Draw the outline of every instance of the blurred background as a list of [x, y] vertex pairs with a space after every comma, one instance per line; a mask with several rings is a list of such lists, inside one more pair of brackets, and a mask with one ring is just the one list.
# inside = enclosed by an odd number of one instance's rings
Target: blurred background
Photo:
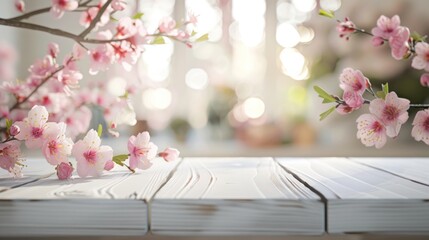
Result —
[[[107, 136], [105, 140], [113, 146], [115, 151], [126, 151], [127, 136], [145, 130], [150, 131], [154, 142], [161, 148], [172, 146], [178, 148], [184, 156], [428, 156], [427, 145], [421, 142], [415, 142], [410, 135], [412, 118], [402, 127], [400, 136], [390, 140], [382, 150], [364, 147], [356, 137], [356, 120], [359, 115], [368, 111], [367, 105], [357, 112], [344, 116], [334, 113], [323, 121], [319, 122], [319, 114], [330, 107], [323, 105], [313, 90], [313, 85], [318, 85], [331, 93], [341, 95], [338, 85], [338, 77], [344, 67], [359, 69], [372, 81], [375, 88], [388, 81], [390, 88], [413, 103], [427, 103], [429, 99], [428, 89], [420, 88], [419, 79], [421, 72], [410, 68], [410, 60], [398, 61], [391, 58], [389, 46], [372, 47], [370, 38], [365, 35], [353, 35], [349, 41], [338, 37], [335, 20], [325, 18], [317, 15], [319, 8], [334, 10], [338, 19], [348, 17], [360, 27], [371, 31], [380, 15], [392, 16], [398, 14], [401, 18], [401, 24], [423, 35], [429, 33], [428, 1], [424, 0], [407, 1], [403, 0], [378, 1], [370, 0], [348, 1], [334, 0], [146, 0], [142, 1], [129, 1], [130, 6], [128, 14], [138, 11], [144, 12], [143, 19], [149, 31], [155, 29], [162, 18], [170, 16], [177, 20], [185, 19], [188, 12], [194, 13], [198, 18], [197, 32], [209, 34], [209, 40], [189, 48], [182, 44], [167, 40], [165, 45], [147, 46], [143, 55], [131, 72], [125, 72], [119, 65], [95, 76], [86, 74], [83, 81], [99, 81], [105, 83], [111, 94], [122, 96], [129, 82], [139, 82], [143, 86], [132, 99], [137, 115], [138, 123], [134, 126], [120, 128], [121, 137], [115, 138]], [[0, 27], [1, 38], [17, 47], [20, 58], [17, 75], [24, 79], [27, 75], [27, 70], [36, 58], [41, 58], [46, 52], [47, 44], [53, 41], [58, 43], [62, 52], [60, 59], [71, 49], [74, 43], [70, 40], [32, 31]], [[77, 23], [80, 15], [68, 13], [59, 21], [53, 21], [50, 14], [34, 17], [30, 21], [79, 33], [83, 28]], [[1, 1], [0, 15], [5, 18], [14, 16], [13, 1]], [[48, 6], [51, 1], [25, 1], [29, 10]], [[93, 127], [104, 120], [97, 116], [97, 108], [94, 112]], [[82, 72], [87, 73], [88, 63], [81, 62]]]

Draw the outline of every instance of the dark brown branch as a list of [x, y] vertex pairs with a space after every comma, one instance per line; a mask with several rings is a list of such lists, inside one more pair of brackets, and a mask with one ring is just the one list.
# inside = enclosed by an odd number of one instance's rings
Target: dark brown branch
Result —
[[80, 38], [84, 38], [93, 30], [96, 25], [100, 20], [102, 15], [103, 15], [107, 8], [110, 4], [112, 0], [108, 0], [101, 8], [94, 19], [91, 22], [89, 27], [87, 28], [80, 34], [79, 35]]
[[[30, 18], [30, 17], [41, 14], [45, 13], [50, 11], [51, 7], [47, 7], [45, 8], [44, 8], [32, 11], [19, 16], [7, 19], [8, 20], [19, 21]], [[88, 4], [93, 0], [88, 0], [84, 2], [80, 4], [79, 4], [78, 8], [83, 7], [89, 7]]]

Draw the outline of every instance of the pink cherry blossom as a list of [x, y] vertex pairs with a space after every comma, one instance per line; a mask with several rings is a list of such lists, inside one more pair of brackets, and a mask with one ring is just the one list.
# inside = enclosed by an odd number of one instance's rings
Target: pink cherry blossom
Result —
[[15, 49], [9, 44], [5, 42], [0, 42], [0, 81], [2, 80], [6, 80], [13, 79], [14, 77], [14, 65], [16, 62], [17, 58]]
[[161, 21], [158, 28], [161, 33], [168, 33], [175, 29], [176, 25], [176, 21], [170, 17], [166, 17], [161, 20]]
[[150, 136], [148, 132], [143, 132], [135, 136], [131, 136], [128, 141], [128, 150], [130, 155], [129, 160], [129, 164], [131, 169], [139, 168], [140, 169], [148, 169], [152, 164], [150, 161], [156, 156], [158, 148], [154, 143], [150, 142]]
[[422, 110], [418, 112], [417, 113], [412, 124], [415, 127], [413, 127], [411, 135], [415, 138], [416, 141], [422, 141], [426, 144], [429, 145], [429, 109], [425, 109], [427, 110]]
[[68, 162], [68, 157], [71, 153], [72, 148], [73, 144], [73, 141], [65, 135], [66, 129], [66, 123], [61, 122], [45, 130], [45, 137], [42, 148], [43, 153], [48, 162], [52, 165], [57, 165], [63, 162], [64, 163]]
[[198, 16], [197, 16], [193, 13], [192, 12], [188, 12], [188, 21], [186, 21], [190, 24], [196, 25], [198, 22]]
[[419, 70], [424, 69], [427, 71], [429, 71], [429, 44], [425, 42], [419, 42], [415, 45], [415, 49], [416, 55], [413, 59], [412, 62], [412, 67]]
[[[80, 18], [79, 23], [86, 28], [90, 26], [91, 23], [97, 15], [100, 9], [100, 6], [96, 7], [92, 7], [82, 13]], [[100, 20], [96, 25], [96, 27], [101, 27], [105, 25], [109, 22], [111, 9], [108, 8], [103, 14], [100, 19]]]
[[55, 59], [56, 58], [57, 58], [59, 52], [59, 48], [58, 44], [51, 42], [53, 43], [49, 43], [48, 48], [48, 53], [51, 57]]
[[68, 114], [64, 121], [65, 121], [67, 125], [67, 129], [66, 133], [68, 137], [69, 136], [73, 139], [75, 139], [78, 135], [83, 133], [87, 131], [89, 127], [90, 121], [92, 117], [92, 113], [90, 109], [89, 108], [85, 106], [81, 106]]
[[65, 11], [71, 11], [75, 10], [78, 6], [79, 5], [77, 0], [52, 0], [52, 2], [51, 13], [57, 18], [61, 18], [63, 15]]
[[77, 172], [80, 177], [93, 176], [100, 176], [104, 169], [106, 162], [112, 159], [113, 155], [113, 151], [111, 147], [107, 146], [100, 146], [101, 140], [95, 130], [91, 129], [86, 135], [83, 139], [75, 143], [72, 149], [72, 155], [76, 158], [77, 164]]
[[25, 3], [21, 0], [15, 0], [15, 6], [16, 10], [22, 13], [26, 12], [25, 11]]
[[139, 51], [135, 51], [132, 47], [131, 43], [127, 41], [122, 41], [120, 42], [115, 42], [111, 43], [112, 48], [113, 46], [115, 56], [118, 63], [122, 63], [121, 64], [126, 71], [131, 71], [132, 65], [134, 65], [137, 61], [140, 56], [141, 52]]
[[425, 73], [423, 74], [422, 74], [420, 78], [420, 82], [423, 87], [429, 87], [429, 73]]
[[369, 108], [370, 112], [376, 117], [384, 124], [386, 128], [386, 132], [387, 136], [392, 137], [396, 137], [399, 133], [402, 124], [406, 122], [408, 118], [408, 110], [410, 106], [410, 100], [403, 98], [399, 98], [395, 92], [391, 92], [386, 95], [385, 100], [378, 98], [371, 101]]
[[30, 66], [29, 71], [33, 76], [41, 78], [48, 76], [48, 75], [56, 70], [57, 66], [55, 63], [54, 59], [49, 55], [48, 55], [42, 60], [38, 59], [34, 64]]
[[356, 121], [358, 130], [357, 134], [357, 138], [360, 139], [363, 144], [368, 147], [374, 146], [378, 149], [384, 146], [387, 140], [386, 133], [386, 129], [382, 122], [380, 121], [374, 116], [370, 114], [362, 114]]
[[409, 51], [409, 46], [408, 41], [410, 37], [410, 32], [408, 28], [404, 27], [398, 27], [395, 31], [393, 35], [389, 38], [389, 45], [390, 43], [392, 57], [396, 59], [397, 60], [401, 60], [408, 56], [407, 55]]
[[48, 117], [49, 116], [48, 112], [44, 106], [35, 105], [29, 112], [27, 117], [22, 121], [18, 121], [14, 123], [20, 128], [20, 133], [15, 136], [18, 140], [25, 140], [26, 146], [29, 148], [39, 148], [42, 146], [46, 129], [50, 128], [55, 126], [55, 123], [47, 123]]
[[91, 75], [95, 75], [100, 71], [102, 71], [107, 70], [114, 60], [114, 51], [113, 47], [109, 44], [100, 44], [94, 49], [90, 50], [90, 68], [89, 72]]
[[178, 150], [174, 148], [166, 148], [164, 151], [159, 153], [158, 155], [164, 159], [165, 161], [169, 162], [177, 160], [179, 158], [179, 154], [180, 154], [179, 150]]
[[138, 30], [137, 26], [142, 25], [141, 20], [137, 19], [132, 19], [129, 17], [125, 17], [120, 19], [116, 28], [116, 32], [115, 36], [119, 38], [119, 39], [123, 39], [131, 37], [136, 34], [137, 34]]
[[73, 166], [68, 162], [61, 162], [56, 168], [57, 172], [57, 176], [59, 180], [65, 180], [70, 179], [74, 170]]
[[342, 115], [345, 115], [352, 112], [357, 109], [351, 107], [345, 103], [341, 104], [336, 108], [336, 110], [337, 112]]
[[123, 11], [125, 9], [127, 5], [127, 1], [125, 0], [114, 0], [111, 2], [111, 6], [114, 10], [119, 11]]
[[18, 159], [21, 153], [20, 148], [20, 144], [22, 144], [18, 141], [11, 141], [4, 143], [0, 143], [0, 167], [10, 172], [12, 168], [13, 169], [15, 165], [18, 161], [20, 159]]
[[398, 15], [396, 15], [391, 18], [385, 17], [387, 16], [381, 15], [377, 21], [377, 27], [373, 28], [371, 32], [374, 36], [383, 38], [384, 39], [388, 40], [390, 37], [394, 35], [395, 30], [399, 27], [400, 23], [400, 19]]
[[370, 81], [358, 70], [356, 70], [349, 68], [345, 68], [340, 76], [340, 88], [344, 90], [343, 98], [346, 103], [349, 107], [355, 108], [359, 108], [364, 102], [362, 95], [365, 91], [367, 87], [367, 83]]
[[345, 20], [341, 22], [338, 23], [337, 28], [336, 28], [338, 33], [341, 38], [345, 37], [347, 41], [349, 39], [349, 35], [355, 32], [356, 32], [355, 27], [356, 27], [354, 23], [347, 18], [345, 18]]

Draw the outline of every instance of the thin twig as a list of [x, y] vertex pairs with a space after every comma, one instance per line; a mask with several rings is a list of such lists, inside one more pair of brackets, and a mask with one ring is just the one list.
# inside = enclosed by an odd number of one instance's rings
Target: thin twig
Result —
[[[19, 16], [7, 19], [8, 20], [19, 21], [30, 18], [30, 17], [41, 14], [45, 13], [50, 11], [51, 7], [47, 7], [45, 8], [44, 8], [32, 11]], [[78, 8], [85, 7], [91, 7], [87, 5], [93, 0], [88, 0], [84, 2], [80, 4], [79, 4]]]
[[79, 35], [80, 38], [84, 38], [93, 30], [96, 25], [100, 20], [102, 15], [103, 15], [107, 8], [110, 4], [112, 0], [107, 0], [107, 1], [101, 8], [94, 19], [91, 22], [88, 28], [87, 28], [80, 34]]

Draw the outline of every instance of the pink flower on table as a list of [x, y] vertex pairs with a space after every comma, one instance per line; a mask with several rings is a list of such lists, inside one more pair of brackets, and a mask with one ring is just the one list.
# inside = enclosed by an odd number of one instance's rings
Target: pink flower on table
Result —
[[16, 10], [22, 13], [25, 11], [25, 3], [21, 0], [15, 0], [15, 6]]
[[17, 162], [18, 162], [21, 151], [20, 150], [20, 144], [22, 144], [18, 141], [11, 141], [4, 143], [0, 143], [0, 167], [10, 172], [11, 172]]
[[402, 124], [406, 122], [408, 118], [408, 110], [410, 106], [410, 100], [403, 98], [399, 98], [395, 92], [391, 92], [386, 95], [385, 100], [378, 98], [371, 101], [369, 108], [370, 112], [376, 117], [384, 124], [386, 128], [386, 132], [387, 136], [392, 137], [396, 137], [399, 133]]
[[53, 43], [49, 43], [48, 48], [48, 53], [51, 57], [55, 59], [56, 58], [57, 58], [59, 52], [59, 48], [58, 44], [51, 42]]
[[344, 90], [343, 98], [346, 103], [349, 107], [355, 108], [359, 108], [363, 104], [364, 100], [362, 96], [367, 88], [369, 81], [359, 70], [355, 70], [351, 68], [345, 68], [340, 76], [340, 88]]
[[374, 146], [378, 149], [384, 146], [387, 140], [386, 129], [382, 122], [380, 121], [374, 116], [370, 114], [362, 114], [356, 121], [358, 130], [357, 134], [357, 138], [360, 139], [363, 144], [368, 147]]
[[86, 135], [83, 139], [75, 143], [72, 149], [72, 155], [76, 158], [77, 164], [77, 172], [80, 177], [93, 176], [100, 176], [104, 169], [106, 162], [112, 159], [113, 155], [113, 151], [111, 147], [107, 146], [100, 146], [101, 140], [95, 130], [91, 129]]
[[61, 162], [56, 168], [57, 172], [57, 176], [59, 180], [65, 180], [70, 179], [74, 170], [73, 166], [68, 162]]
[[425, 42], [419, 42], [415, 45], [415, 49], [416, 55], [413, 59], [412, 62], [412, 66], [413, 68], [421, 70], [424, 69], [427, 71], [429, 71], [429, 44]]
[[150, 136], [148, 132], [143, 132], [135, 136], [131, 136], [128, 141], [128, 150], [130, 155], [129, 160], [129, 164], [131, 169], [139, 168], [140, 169], [148, 169], [152, 165], [151, 160], [156, 157], [157, 152], [158, 148], [154, 143], [150, 142]]
[[392, 36], [393, 36], [395, 31], [400, 25], [400, 19], [398, 15], [396, 15], [391, 18], [385, 17], [387, 16], [381, 15], [377, 21], [377, 26], [372, 29], [372, 34], [376, 37], [380, 37], [387, 40]]
[[427, 87], [429, 87], [429, 73], [424, 73], [420, 78], [420, 82], [422, 86]]
[[127, 4], [126, 0], [113, 0], [111, 3], [112, 10], [113, 9], [117, 11], [122, 11], [126, 8]]
[[52, 2], [51, 13], [57, 18], [61, 18], [63, 15], [65, 11], [71, 11], [75, 10], [78, 6], [78, 1], [74, 0], [52, 0]]
[[415, 139], [417, 141], [422, 141], [426, 144], [429, 145], [429, 109], [425, 109], [427, 110], [422, 110], [418, 112], [417, 113], [412, 124], [413, 126], [412, 132], [411, 134]]
[[336, 27], [338, 34], [339, 32], [339, 37], [341, 38], [345, 37], [347, 41], [349, 39], [349, 35], [355, 32], [356, 32], [355, 26], [356, 27], [354, 23], [347, 18], [345, 18], [345, 20], [341, 22], [338, 23], [337, 28]]
[[172, 31], [176, 27], [176, 23], [174, 19], [170, 17], [166, 17], [161, 20], [161, 21], [158, 28], [161, 33], [168, 33]]
[[398, 27], [395, 31], [393, 35], [389, 38], [389, 45], [390, 43], [392, 57], [396, 59], [397, 60], [401, 60], [407, 57], [410, 48], [409, 47], [408, 41], [410, 37], [410, 32], [408, 28], [404, 27]]
[[65, 163], [69, 162], [68, 157], [71, 153], [73, 145], [73, 141], [65, 135], [66, 129], [66, 123], [61, 122], [45, 130], [45, 139], [43, 143], [42, 150], [43, 153], [48, 162], [52, 165], [57, 165], [61, 163]]
[[177, 160], [179, 157], [180, 153], [177, 149], [173, 148], [166, 148], [164, 151], [159, 153], [158, 155], [164, 159], [165, 161], [169, 162]]
[[18, 140], [25, 140], [26, 146], [29, 148], [40, 148], [43, 143], [45, 131], [49, 128], [55, 127], [56, 123], [47, 123], [48, 117], [49, 116], [48, 112], [44, 106], [35, 105], [28, 113], [28, 117], [22, 121], [14, 122], [20, 129], [20, 133], [15, 136]]

